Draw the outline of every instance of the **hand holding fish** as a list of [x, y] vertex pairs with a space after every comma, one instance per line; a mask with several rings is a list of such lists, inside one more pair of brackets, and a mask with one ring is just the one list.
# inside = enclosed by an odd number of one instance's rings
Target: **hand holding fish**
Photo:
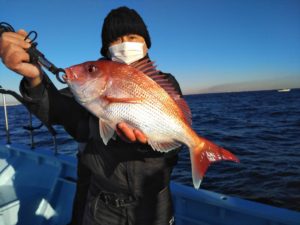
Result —
[[125, 123], [121, 122], [122, 123], [117, 124], [117, 128], [116, 131], [119, 136], [125, 141], [130, 142], [139, 142], [145, 144], [147, 143], [147, 137], [139, 130], [131, 127]]

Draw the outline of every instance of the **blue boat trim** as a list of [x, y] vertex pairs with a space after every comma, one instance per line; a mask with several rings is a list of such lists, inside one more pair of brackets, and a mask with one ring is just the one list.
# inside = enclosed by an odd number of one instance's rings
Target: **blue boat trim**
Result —
[[[7, 145], [4, 143], [0, 143], [0, 221], [4, 221], [5, 225], [15, 224], [19, 223], [24, 224], [33, 224], [37, 225], [41, 224], [54, 225], [66, 224], [70, 221], [73, 198], [76, 185], [76, 165], [77, 161], [75, 157], [66, 155], [55, 155], [51, 149], [37, 148], [34, 151], [27, 146], [15, 144]], [[266, 205], [220, 194], [202, 189], [198, 190], [175, 182], [171, 182], [171, 187], [174, 204], [175, 216], [176, 225], [271, 225], [300, 225], [300, 213], [298, 212]]]

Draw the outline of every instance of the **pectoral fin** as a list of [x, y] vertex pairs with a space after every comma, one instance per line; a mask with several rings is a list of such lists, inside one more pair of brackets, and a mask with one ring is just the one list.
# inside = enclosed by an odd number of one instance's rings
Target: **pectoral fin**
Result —
[[110, 96], [106, 96], [105, 99], [106, 100], [110, 103], [140, 103], [144, 100], [141, 98], [119, 98]]
[[113, 137], [114, 133], [114, 129], [112, 128], [111, 127], [105, 120], [101, 119], [99, 119], [99, 127], [100, 135], [102, 139], [104, 144], [107, 145], [108, 141]]
[[158, 142], [154, 142], [150, 140], [148, 142], [151, 147], [155, 150], [161, 152], [168, 152], [181, 146], [181, 144], [180, 143], [175, 141], [173, 142], [166, 142], [162, 143]]

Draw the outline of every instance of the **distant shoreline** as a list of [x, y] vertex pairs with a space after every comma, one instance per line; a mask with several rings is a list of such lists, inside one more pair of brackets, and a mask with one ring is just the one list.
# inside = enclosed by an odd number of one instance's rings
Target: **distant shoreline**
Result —
[[[220, 94], [235, 93], [258, 92], [267, 92], [271, 91], [278, 92], [279, 89], [269, 89], [265, 90], [253, 90], [235, 91], [225, 91], [205, 92], [201, 92], [201, 91], [198, 93], [192, 93], [182, 94], [185, 96], [197, 95], [204, 94]], [[17, 101], [10, 102], [12, 101], [6, 103], [6, 106], [15, 106], [23, 104]], [[291, 88], [290, 90], [291, 92], [296, 90], [300, 90], [300, 88]], [[4, 106], [3, 105], [3, 103], [1, 100], [0, 102], [0, 107]]]
[[[195, 95], [206, 94], [218, 94], [235, 93], [239, 93], [256, 92], [269, 92], [271, 91], [278, 92], [279, 89], [268, 89], [264, 90], [249, 90], [237, 91], [239, 90], [235, 91], [216, 91], [208, 92], [210, 91], [205, 92], [204, 90], [204, 92], [192, 93], [182, 94], [185, 96]], [[300, 88], [290, 88], [290, 92], [300, 90]]]

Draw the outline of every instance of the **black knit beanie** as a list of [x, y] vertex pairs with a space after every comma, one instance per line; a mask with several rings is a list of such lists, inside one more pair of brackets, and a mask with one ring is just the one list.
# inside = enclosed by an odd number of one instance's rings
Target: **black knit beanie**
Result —
[[148, 50], [151, 46], [151, 42], [149, 34], [146, 26], [143, 20], [138, 13], [134, 10], [127, 7], [119, 7], [119, 8], [112, 10], [107, 16], [104, 21], [102, 29], [102, 44], [101, 53], [104, 57], [108, 57], [107, 53], [108, 53], [109, 44], [114, 41], [119, 37], [129, 34], [136, 34], [142, 36], [145, 40]]

